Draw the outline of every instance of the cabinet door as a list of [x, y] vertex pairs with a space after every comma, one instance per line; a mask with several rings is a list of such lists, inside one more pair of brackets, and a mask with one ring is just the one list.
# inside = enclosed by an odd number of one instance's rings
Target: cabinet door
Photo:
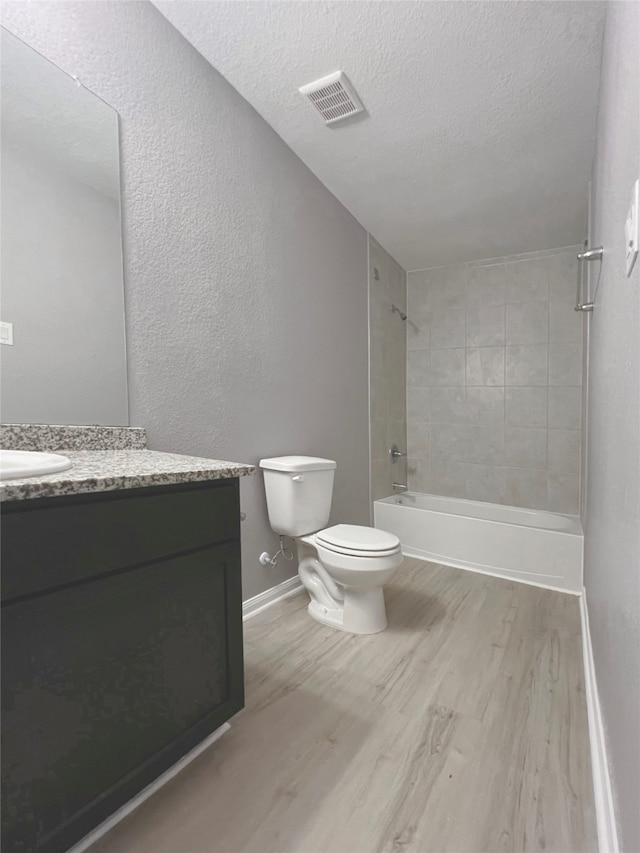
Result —
[[239, 548], [239, 544], [208, 548], [4, 606], [2, 624], [3, 740], [3, 851], [63, 851], [134, 795], [242, 706], [242, 641]]

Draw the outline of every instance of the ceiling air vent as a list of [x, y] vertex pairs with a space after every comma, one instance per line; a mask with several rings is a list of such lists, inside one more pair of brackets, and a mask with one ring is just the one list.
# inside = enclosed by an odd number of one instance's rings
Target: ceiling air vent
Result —
[[364, 107], [350, 82], [342, 71], [338, 71], [299, 88], [300, 93], [308, 99], [323, 117], [325, 124], [330, 125], [353, 115], [364, 111]]

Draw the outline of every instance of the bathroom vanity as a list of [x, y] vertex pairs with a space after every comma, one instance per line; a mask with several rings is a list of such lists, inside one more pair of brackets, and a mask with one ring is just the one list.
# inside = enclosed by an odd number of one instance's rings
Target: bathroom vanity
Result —
[[239, 478], [253, 467], [153, 452], [138, 447], [112, 450], [64, 450], [74, 468], [51, 476], [9, 481], [2, 485], [2, 693], [3, 851], [65, 851], [207, 737], [243, 706], [242, 610], [240, 562]]
[[[145, 430], [120, 426], [50, 426], [42, 423], [125, 424], [129, 423], [120, 206], [119, 116], [112, 106], [1, 27], [2, 69], [3, 322], [2, 383], [3, 417], [25, 423], [0, 425], [0, 447], [15, 453], [0, 460], [5, 479], [0, 484], [2, 509], [2, 851], [64, 852], [204, 740], [243, 706], [243, 685], [239, 478], [254, 471], [252, 466], [147, 451]], [[15, 451], [62, 453], [72, 464], [55, 472], [46, 460], [20, 457]]]

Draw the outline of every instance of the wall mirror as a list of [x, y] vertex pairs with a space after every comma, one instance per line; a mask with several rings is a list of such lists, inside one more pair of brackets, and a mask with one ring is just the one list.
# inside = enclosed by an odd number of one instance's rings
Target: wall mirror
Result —
[[128, 423], [127, 387], [119, 173], [118, 116], [114, 109], [9, 32], [1, 27], [1, 281], [0, 308], [1, 332], [1, 417], [3, 422], [123, 425]]

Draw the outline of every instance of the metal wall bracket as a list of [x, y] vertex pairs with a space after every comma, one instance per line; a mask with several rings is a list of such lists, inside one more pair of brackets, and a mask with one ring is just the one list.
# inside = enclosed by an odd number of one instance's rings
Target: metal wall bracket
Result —
[[577, 254], [577, 258], [579, 261], [583, 261], [602, 260], [603, 254], [603, 247], [599, 247], [590, 250], [586, 250]]
[[577, 258], [579, 262], [578, 273], [576, 306], [574, 310], [577, 312], [592, 312], [594, 307], [594, 302], [581, 302], [582, 296], [582, 263], [595, 260], [602, 261], [603, 255], [603, 247], [599, 247], [592, 249], [587, 249], [577, 253]]

